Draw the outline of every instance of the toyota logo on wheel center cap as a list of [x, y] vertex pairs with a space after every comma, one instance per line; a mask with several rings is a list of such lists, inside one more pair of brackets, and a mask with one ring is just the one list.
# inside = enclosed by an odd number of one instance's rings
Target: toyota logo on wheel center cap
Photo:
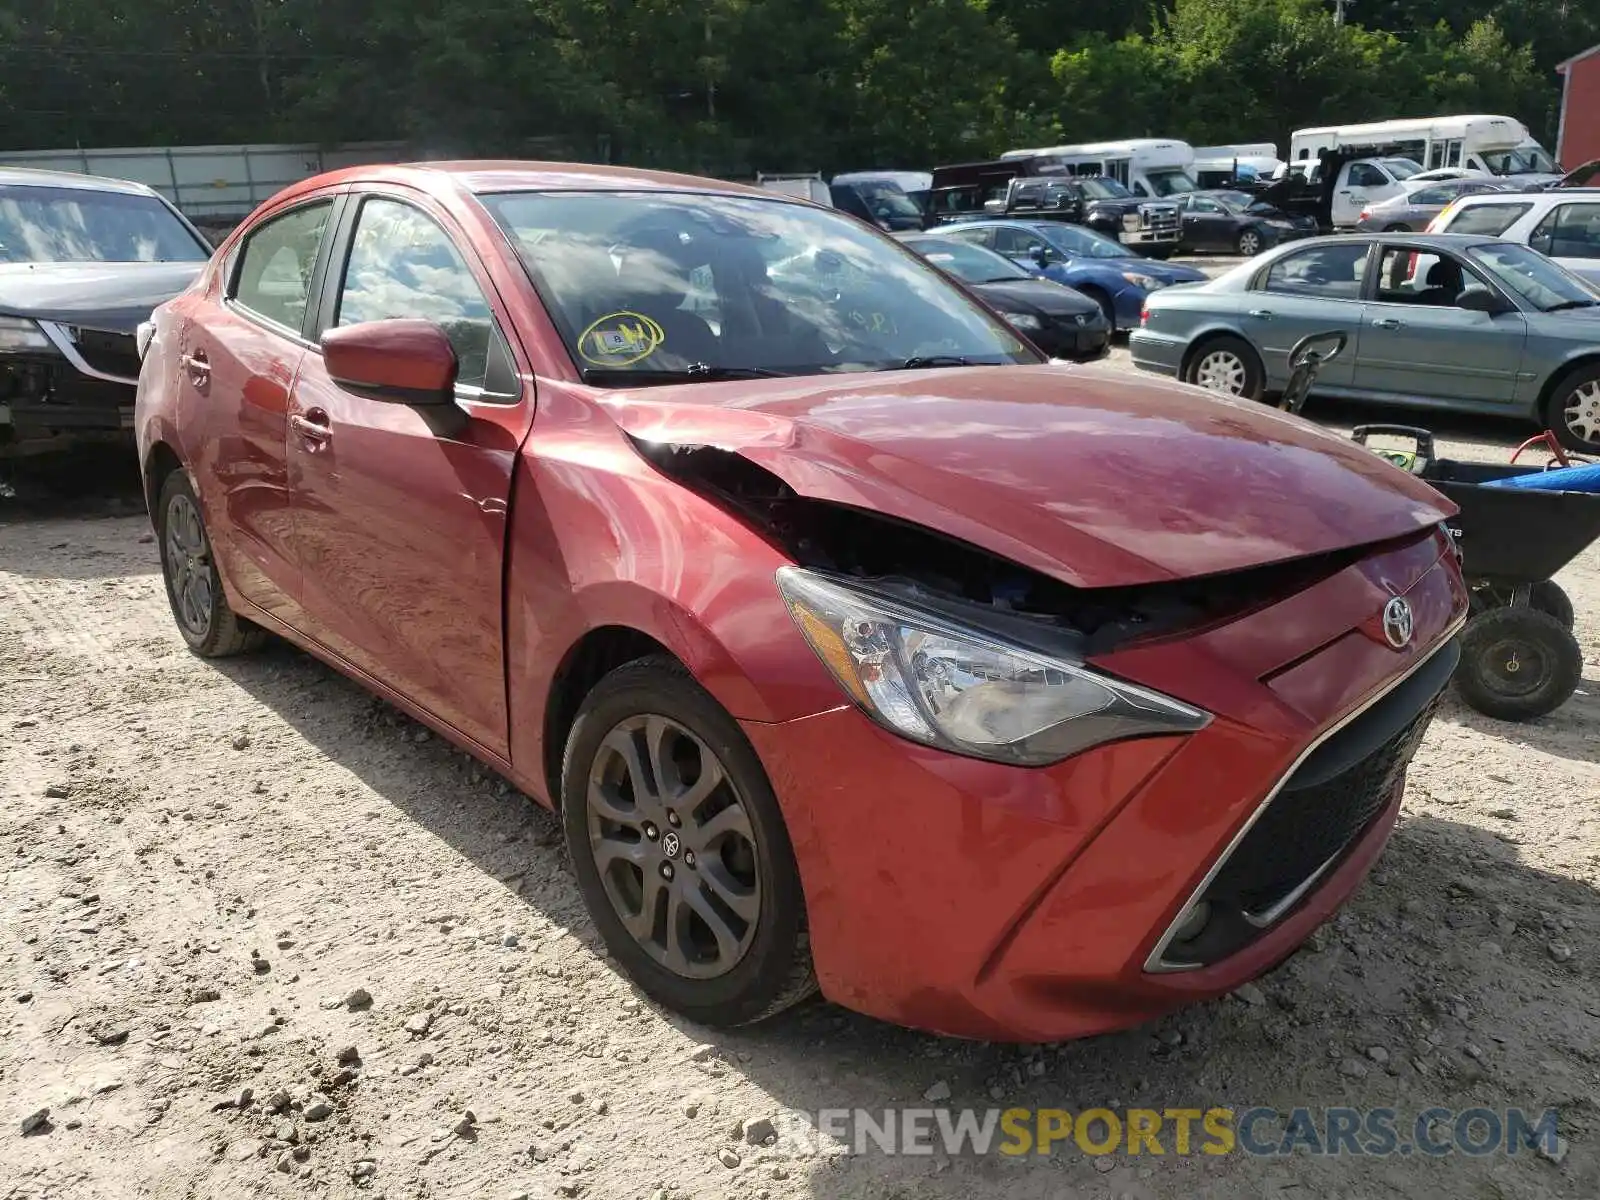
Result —
[[1404, 648], [1411, 641], [1414, 630], [1414, 621], [1412, 609], [1408, 601], [1402, 597], [1394, 597], [1387, 604], [1383, 612], [1382, 625], [1385, 638], [1392, 647], [1398, 650]]
[[676, 858], [680, 849], [680, 836], [674, 832], [669, 832], [662, 838], [662, 849], [669, 859]]

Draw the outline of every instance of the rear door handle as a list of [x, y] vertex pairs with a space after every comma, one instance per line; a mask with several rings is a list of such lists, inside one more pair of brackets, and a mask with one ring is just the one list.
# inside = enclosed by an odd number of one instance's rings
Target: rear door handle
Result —
[[1274, 315], [1272, 311], [1261, 309], [1249, 311], [1248, 315], [1253, 318], [1261, 320], [1268, 321], [1272, 319]]
[[1376, 319], [1372, 323], [1373, 328], [1387, 330], [1398, 330], [1404, 328], [1404, 323], [1398, 319], [1390, 318]]
[[310, 441], [321, 443], [331, 440], [332, 432], [328, 415], [324, 410], [313, 408], [304, 413], [292, 414], [289, 419], [291, 427], [301, 436]]

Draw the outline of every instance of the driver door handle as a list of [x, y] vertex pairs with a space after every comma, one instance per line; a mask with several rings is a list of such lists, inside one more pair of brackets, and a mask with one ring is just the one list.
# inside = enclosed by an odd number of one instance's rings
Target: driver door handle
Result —
[[302, 413], [292, 414], [289, 419], [291, 427], [301, 436], [312, 442], [324, 443], [331, 439], [332, 432], [328, 415], [324, 410], [314, 408]]
[[1272, 311], [1263, 309], [1249, 310], [1248, 315], [1253, 318], [1261, 320], [1268, 321], [1272, 319], [1274, 315]]
[[1398, 319], [1392, 318], [1383, 318], [1372, 321], [1372, 328], [1387, 330], [1398, 330], [1404, 328], [1404, 323]]

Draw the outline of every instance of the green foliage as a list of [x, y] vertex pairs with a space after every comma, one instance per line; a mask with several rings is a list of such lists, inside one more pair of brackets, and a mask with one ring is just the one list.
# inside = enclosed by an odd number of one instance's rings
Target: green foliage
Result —
[[0, 148], [407, 138], [423, 153], [598, 157], [717, 173], [882, 166], [912, 167], [991, 154], [1010, 146], [1158, 134], [1198, 142], [1278, 140], [1301, 125], [1468, 111], [1510, 113], [1550, 141], [1560, 89], [1553, 64], [1600, 40], [1600, 0], [1352, 0], [1344, 26], [1334, 25], [1331, 0], [787, 0], [231, 0], [0, 0]]

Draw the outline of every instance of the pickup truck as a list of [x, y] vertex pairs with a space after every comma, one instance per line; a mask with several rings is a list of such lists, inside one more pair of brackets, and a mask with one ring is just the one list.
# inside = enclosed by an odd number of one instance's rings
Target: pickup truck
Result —
[[1004, 160], [997, 162], [935, 168], [930, 212], [941, 222], [962, 221], [985, 217], [1007, 217], [1058, 220], [1087, 227], [1155, 259], [1170, 257], [1179, 247], [1182, 234], [1179, 206], [1172, 201], [1140, 199], [1112, 177], [1076, 176], [1054, 173], [1025, 174], [1028, 160]]
[[1354, 157], [1346, 151], [1323, 151], [1318, 161], [1299, 161], [1287, 164], [1276, 173], [1273, 179], [1249, 189], [1267, 203], [1286, 212], [1314, 216], [1322, 230], [1355, 229], [1365, 208], [1406, 192], [1408, 181], [1422, 170], [1413, 160], [1396, 155]]

